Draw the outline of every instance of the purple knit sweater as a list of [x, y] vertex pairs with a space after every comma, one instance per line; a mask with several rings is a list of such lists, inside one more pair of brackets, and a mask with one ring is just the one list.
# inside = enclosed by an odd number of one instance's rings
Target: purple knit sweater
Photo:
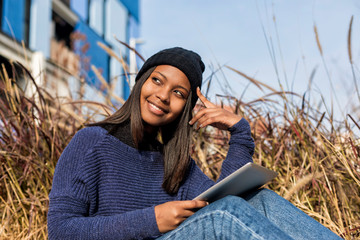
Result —
[[[48, 227], [49, 239], [140, 239], [156, 237], [160, 235], [155, 218], [154, 206], [168, 201], [192, 199], [210, 187], [214, 184], [196, 165], [192, 160], [187, 177], [176, 195], [169, 195], [161, 188], [163, 177], [163, 159], [160, 152], [140, 151], [125, 144], [100, 127], [88, 127], [79, 131], [73, 138], [62, 154], [56, 167], [50, 197], [50, 204], [48, 216]], [[229, 129], [231, 133], [230, 147], [226, 158], [222, 165], [222, 169], [219, 181], [252, 160], [254, 146], [248, 122], [243, 119]]]

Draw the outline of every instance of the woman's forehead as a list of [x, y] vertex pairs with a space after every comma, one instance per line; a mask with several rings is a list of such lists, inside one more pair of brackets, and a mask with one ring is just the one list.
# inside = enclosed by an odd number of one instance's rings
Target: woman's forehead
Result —
[[154, 69], [153, 73], [161, 75], [161, 76], [167, 80], [181, 85], [187, 88], [188, 89], [190, 89], [190, 82], [186, 75], [179, 69], [173, 66], [169, 65], [159, 65]]

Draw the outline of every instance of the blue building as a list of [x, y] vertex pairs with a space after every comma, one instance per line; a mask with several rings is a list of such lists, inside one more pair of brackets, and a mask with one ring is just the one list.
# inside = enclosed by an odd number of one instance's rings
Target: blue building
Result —
[[[56, 89], [57, 94], [64, 96], [66, 91], [78, 92], [81, 84], [86, 84], [85, 94], [90, 98], [94, 98], [93, 94], [103, 91], [102, 85], [92, 69], [92, 65], [96, 67], [109, 85], [115, 85], [117, 95], [126, 99], [129, 94], [129, 89], [124, 72], [123, 67], [118, 60], [106, 53], [100, 45], [108, 47], [127, 62], [130, 54], [128, 49], [117, 40], [130, 44], [131, 40], [139, 38], [139, 0], [0, 0], [0, 63], [10, 60], [19, 61], [33, 70], [34, 77], [42, 72], [46, 72], [46, 77], [39, 80], [39, 84], [44, 85], [50, 89]], [[79, 79], [73, 76], [80, 76]]]

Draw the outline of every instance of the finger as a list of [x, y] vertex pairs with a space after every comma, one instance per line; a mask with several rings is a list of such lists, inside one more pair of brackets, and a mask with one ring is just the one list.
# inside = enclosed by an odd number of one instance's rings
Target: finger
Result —
[[[184, 210], [182, 213], [181, 219], [182, 218], [184, 220], [189, 217], [193, 215], [196, 211], [192, 210]], [[198, 210], [197, 208], [196, 210]]]
[[181, 206], [185, 209], [190, 210], [202, 208], [208, 205], [208, 202], [200, 200], [190, 200], [186, 201], [182, 201], [183, 205]]
[[198, 130], [198, 129], [206, 127], [206, 126], [211, 124], [212, 123], [216, 121], [217, 120], [213, 119], [215, 118], [207, 115], [205, 115], [197, 121], [196, 129]]
[[197, 94], [200, 100], [205, 106], [207, 108], [211, 107], [215, 107], [216, 105], [209, 101], [201, 92], [199, 87], [197, 87], [196, 92], [197, 90]]
[[213, 122], [220, 121], [222, 121], [224, 117], [224, 115], [222, 111], [219, 111], [219, 109], [210, 108], [206, 108], [198, 112], [191, 121], [192, 125], [193, 124], [197, 123], [197, 128], [205, 127], [204, 122], [209, 119], [209, 118], [213, 120]]
[[205, 108], [201, 109], [199, 112], [198, 111], [195, 115], [190, 121], [189, 124], [192, 125], [194, 124], [200, 119], [211, 112], [218, 112], [218, 110], [214, 108]]
[[201, 118], [198, 122], [197, 129], [205, 127], [209, 125], [210, 125], [217, 128], [221, 130], [226, 130], [233, 126], [236, 123], [241, 120], [241, 117], [236, 116], [236, 118], [232, 118], [228, 117], [224, 118], [224, 117], [217, 114], [216, 114], [212, 116], [211, 115]]
[[197, 123], [197, 129], [204, 127], [208, 125], [211, 125], [223, 130], [227, 129], [235, 124], [240, 121], [242, 117], [223, 109], [217, 108], [204, 108], [197, 113], [191, 121], [191, 125]]
[[217, 125], [222, 124], [220, 123], [213, 118], [205, 118], [207, 119], [200, 121], [202, 122], [199, 122], [196, 129], [199, 130], [197, 129], [203, 128], [209, 125], [215, 124], [218, 123]]

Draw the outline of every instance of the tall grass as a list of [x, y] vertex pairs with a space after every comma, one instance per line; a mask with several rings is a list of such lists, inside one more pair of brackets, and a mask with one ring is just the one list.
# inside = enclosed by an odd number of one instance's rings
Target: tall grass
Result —
[[[281, 81], [272, 39], [264, 33], [269, 52], [276, 72], [280, 91], [229, 66], [226, 67], [248, 81], [261, 91], [265, 89], [268, 93], [250, 102], [244, 102], [233, 97], [229, 109], [248, 119], [252, 127], [252, 134], [255, 141], [255, 147], [254, 162], [274, 170], [279, 173], [278, 177], [267, 186], [294, 204], [309, 215], [345, 239], [360, 239], [360, 138], [354, 133], [360, 131], [357, 112], [350, 114], [340, 121], [334, 120], [334, 113], [332, 107], [329, 109], [324, 99], [323, 101], [326, 111], [321, 111], [313, 106], [302, 94], [293, 92], [285, 91]], [[196, 132], [193, 156], [198, 162], [204, 172], [211, 178], [216, 179], [220, 173], [222, 160], [226, 154], [229, 134], [210, 128]], [[348, 34], [348, 54], [357, 98], [352, 101], [354, 109], [359, 109], [360, 105], [357, 79], [354, 69], [354, 61], [352, 57], [351, 39], [353, 18], [351, 17]], [[314, 36], [328, 80], [341, 112], [343, 113], [335, 92], [324, 55], [324, 50], [321, 44], [316, 25], [314, 25]], [[277, 31], [275, 17], [273, 17], [275, 27]], [[230, 96], [225, 96], [227, 101]], [[284, 73], [286, 83], [287, 77]], [[281, 49], [277, 50], [281, 53]]]
[[109, 108], [100, 103], [85, 101], [75, 101], [53, 97], [44, 89], [37, 85], [31, 76], [23, 67], [25, 80], [37, 88], [33, 96], [25, 96], [24, 91], [17, 86], [15, 78], [11, 79], [3, 66], [1, 73], [0, 88], [0, 212], [0, 239], [47, 239], [46, 217], [48, 206], [48, 195], [51, 188], [52, 180], [56, 163], [61, 153], [76, 131], [83, 127], [85, 123], [92, 121], [93, 115], [83, 114], [81, 105], [85, 104], [89, 108], [93, 108], [95, 112]]
[[[279, 172], [279, 176], [267, 186], [286, 198], [308, 214], [345, 239], [356, 239], [360, 235], [360, 138], [354, 134], [353, 129], [360, 129], [353, 116], [349, 115], [344, 121], [336, 125], [329, 114], [314, 109], [307, 101], [296, 93], [279, 91], [233, 68], [228, 67], [260, 88], [266, 88], [270, 93], [248, 102], [228, 96], [232, 101], [227, 107], [232, 111], [247, 118], [251, 124], [255, 146], [254, 162]], [[46, 219], [49, 193], [56, 163], [61, 153], [73, 135], [87, 123], [93, 121], [95, 116], [111, 114], [115, 109], [96, 102], [67, 99], [52, 96], [44, 89], [37, 85], [24, 68], [24, 75], [28, 83], [37, 88], [33, 96], [26, 96], [16, 83], [16, 79], [10, 78], [2, 67], [0, 86], [0, 210], [1, 217], [0, 239], [47, 239]], [[219, 174], [222, 161], [226, 155], [229, 136], [227, 132], [217, 131], [210, 127], [195, 132], [192, 155], [202, 169], [209, 177], [216, 179]], [[289, 94], [302, 99], [300, 106], [290, 101]], [[83, 111], [83, 106], [93, 109], [91, 114]], [[110, 97], [112, 88], [103, 81]], [[109, 49], [105, 49], [112, 57], [117, 55]], [[99, 79], [103, 80], [99, 74]]]
[[[254, 162], [274, 170], [279, 173], [278, 177], [270, 183], [267, 187], [273, 190], [290, 201], [302, 210], [339, 235], [346, 239], [356, 239], [360, 237], [360, 141], [349, 126], [359, 127], [349, 114], [349, 122], [345, 121], [337, 126], [336, 130], [331, 131], [331, 120], [323, 113], [319, 113], [304, 101], [303, 106], [295, 106], [287, 102], [264, 102], [264, 97], [249, 103], [235, 101], [232, 106], [239, 106], [242, 115], [250, 121], [252, 129], [252, 135], [255, 141], [255, 147]], [[193, 157], [197, 159], [204, 172], [215, 180], [219, 175], [221, 161], [226, 154], [229, 137], [228, 133], [220, 132], [210, 128], [196, 133]]]

